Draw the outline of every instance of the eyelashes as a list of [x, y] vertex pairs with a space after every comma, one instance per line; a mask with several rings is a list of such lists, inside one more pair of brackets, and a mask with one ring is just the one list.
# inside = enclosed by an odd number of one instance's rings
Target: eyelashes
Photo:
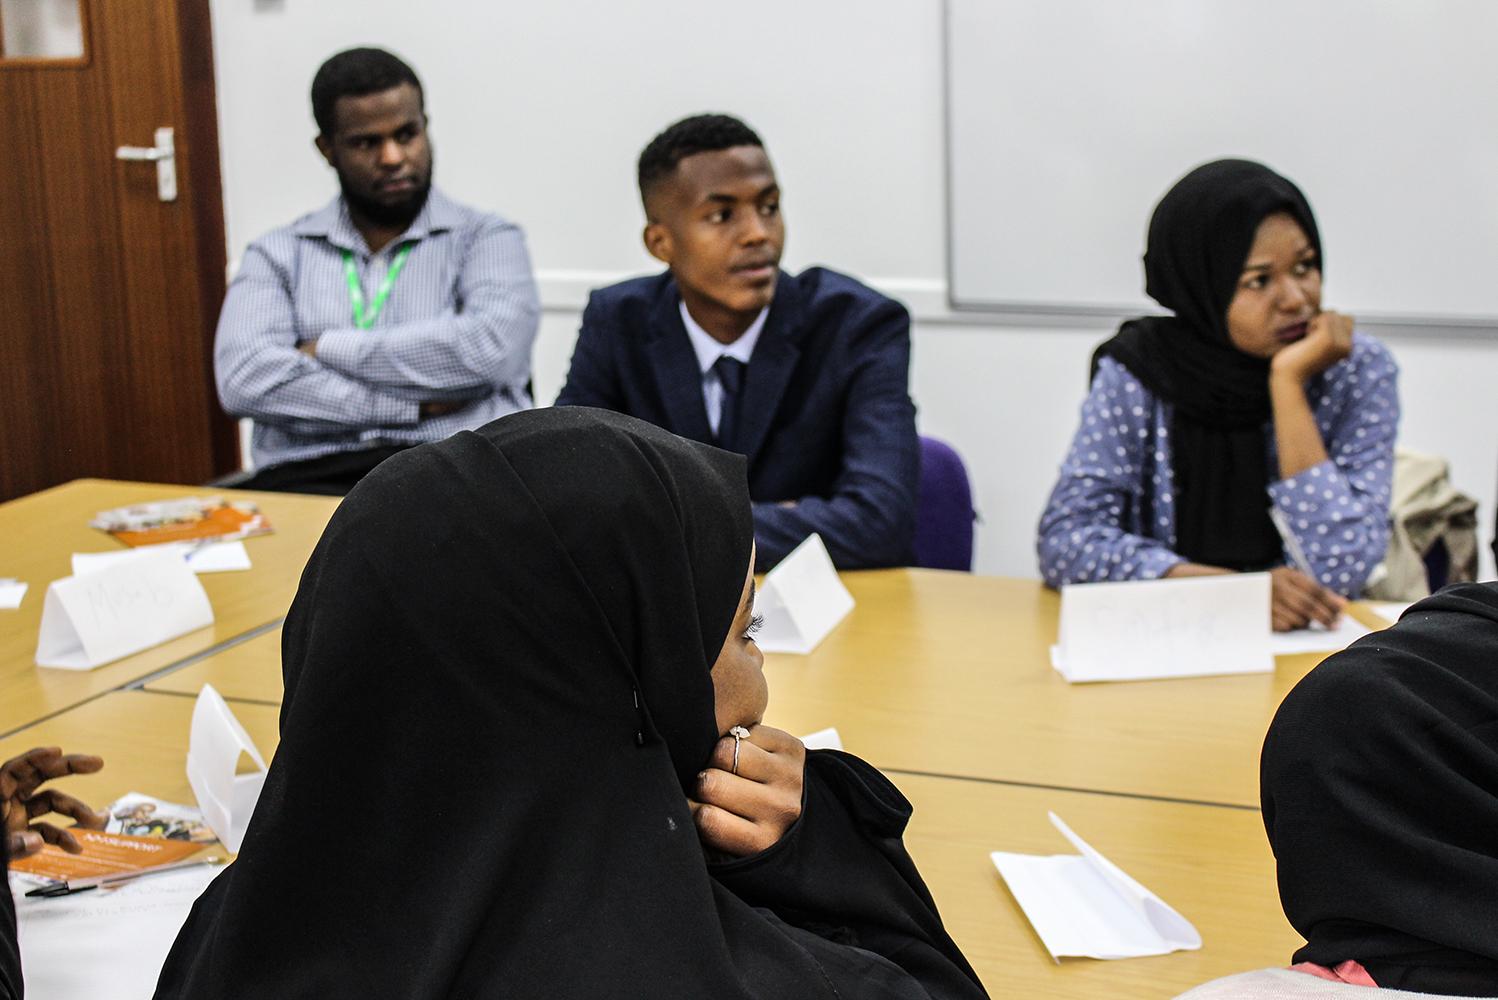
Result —
[[755, 614], [751, 619], [744, 633], [744, 639], [751, 640], [756, 633], [761, 629], [764, 623], [764, 618], [762, 614]]

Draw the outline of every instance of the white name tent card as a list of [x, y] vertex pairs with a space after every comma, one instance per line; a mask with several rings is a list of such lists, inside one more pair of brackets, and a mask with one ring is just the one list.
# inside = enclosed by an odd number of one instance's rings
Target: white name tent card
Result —
[[813, 533], [768, 573], [757, 591], [755, 613], [763, 616], [763, 623], [754, 641], [765, 652], [805, 654], [811, 652], [851, 611], [856, 603], [839, 578], [820, 536]]
[[0, 610], [15, 610], [19, 608], [28, 588], [28, 584], [12, 578], [0, 578]]
[[173, 551], [185, 560], [187, 566], [196, 574], [247, 570], [252, 567], [243, 541], [217, 543], [174, 542], [128, 550], [91, 553], [74, 553], [71, 558], [73, 573], [78, 575], [104, 568], [116, 562], [129, 559], [143, 551]]
[[1068, 957], [1114, 959], [1166, 954], [1176, 950], [1194, 950], [1201, 947], [1201, 935], [1190, 922], [1081, 839], [1055, 813], [1047, 813], [1052, 823], [1080, 854], [1043, 856], [995, 852], [990, 857], [1053, 959]]
[[[205, 821], [229, 851], [238, 852], [266, 777], [266, 763], [251, 738], [213, 686], [206, 683], [201, 690], [193, 712], [186, 768], [189, 782]], [[240, 754], [246, 754], [260, 770], [245, 774], [236, 774]]]
[[212, 624], [214, 614], [204, 589], [177, 553], [145, 549], [98, 570], [53, 581], [45, 596], [36, 657], [39, 666], [89, 670]]
[[1053, 665], [1068, 682], [1117, 681], [1273, 671], [1270, 618], [1270, 576], [1265, 573], [1160, 580], [1080, 584], [1063, 586], [1058, 643], [1052, 650]]

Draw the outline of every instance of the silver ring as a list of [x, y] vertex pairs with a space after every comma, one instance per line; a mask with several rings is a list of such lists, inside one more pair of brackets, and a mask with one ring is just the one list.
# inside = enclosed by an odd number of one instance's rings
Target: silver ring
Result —
[[735, 740], [731, 773], [737, 775], [739, 766], [740, 744], [742, 740], [749, 737], [749, 731], [745, 728], [741, 726], [732, 726], [728, 734], [733, 736]]

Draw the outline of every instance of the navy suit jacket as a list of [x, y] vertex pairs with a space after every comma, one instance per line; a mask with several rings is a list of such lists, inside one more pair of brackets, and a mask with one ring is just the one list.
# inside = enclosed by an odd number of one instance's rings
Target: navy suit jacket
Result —
[[[909, 317], [905, 307], [848, 277], [823, 268], [811, 268], [796, 276], [781, 272], [770, 311], [747, 368], [736, 438], [747, 458], [760, 571], [773, 566], [812, 532], [820, 534], [835, 564], [843, 569], [907, 565], [912, 559], [919, 455], [913, 405], [908, 395]], [[623, 282], [591, 293], [566, 381], [556, 403], [611, 409], [644, 419], [692, 440], [714, 443], [702, 394], [702, 373], [679, 311], [680, 294], [670, 272]]]

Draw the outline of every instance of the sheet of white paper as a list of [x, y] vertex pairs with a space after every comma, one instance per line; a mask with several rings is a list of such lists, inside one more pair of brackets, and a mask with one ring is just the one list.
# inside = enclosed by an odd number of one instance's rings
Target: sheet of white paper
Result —
[[184, 557], [189, 568], [198, 574], [206, 573], [247, 570], [252, 567], [243, 541], [231, 541], [220, 543], [197, 544], [184, 542], [170, 543], [127, 550], [96, 553], [75, 553], [72, 557], [72, 569], [75, 576], [102, 569], [145, 551], [173, 551]]
[[1373, 612], [1391, 623], [1395, 623], [1415, 602], [1375, 602], [1367, 605]]
[[1078, 957], [1109, 959], [1165, 954], [1175, 950], [1193, 950], [1201, 946], [1200, 935], [1189, 922], [1079, 838], [1053, 813], [1049, 814], [1054, 826], [1082, 853], [1078, 855], [1039, 856], [994, 852], [990, 857], [1053, 958]]
[[765, 620], [755, 639], [760, 649], [766, 652], [805, 654], [811, 652], [851, 611], [856, 603], [839, 578], [820, 536], [813, 533], [769, 572], [757, 590], [755, 612]]
[[1330, 629], [1322, 628], [1309, 628], [1273, 634], [1271, 644], [1275, 655], [1285, 655], [1315, 652], [1339, 651], [1371, 631], [1349, 615], [1343, 614], [1337, 625]]
[[14, 610], [19, 608], [28, 588], [28, 584], [11, 578], [0, 579], [0, 610]]
[[1052, 649], [1052, 665], [1070, 682], [1113, 681], [1273, 671], [1270, 643], [1270, 577], [1261, 573], [1161, 580], [1082, 584], [1063, 586], [1058, 645]]
[[176, 552], [144, 550], [128, 553], [129, 557], [94, 571], [52, 582], [45, 596], [36, 655], [37, 665], [79, 670], [91, 669], [212, 624], [214, 614], [204, 589]]
[[802, 737], [802, 742], [806, 749], [810, 750], [817, 749], [824, 749], [843, 750], [843, 745], [838, 730], [833, 726]]
[[[266, 775], [266, 763], [247, 732], [212, 685], [204, 684], [194, 707], [186, 766], [189, 782], [206, 822], [229, 851], [237, 852], [252, 815]], [[235, 774], [241, 753], [247, 754], [259, 769], [257, 773]]]
[[225, 542], [204, 544], [196, 547], [188, 556], [188, 564], [196, 574], [247, 570], [251, 568], [251, 563], [243, 541], [236, 540]]
[[75, 1000], [87, 997], [126, 1000], [146, 1000], [153, 995], [160, 969], [195, 900], [223, 868], [205, 865], [172, 873], [145, 877], [108, 892], [95, 891], [48, 899], [16, 897], [15, 904], [27, 1000]]

